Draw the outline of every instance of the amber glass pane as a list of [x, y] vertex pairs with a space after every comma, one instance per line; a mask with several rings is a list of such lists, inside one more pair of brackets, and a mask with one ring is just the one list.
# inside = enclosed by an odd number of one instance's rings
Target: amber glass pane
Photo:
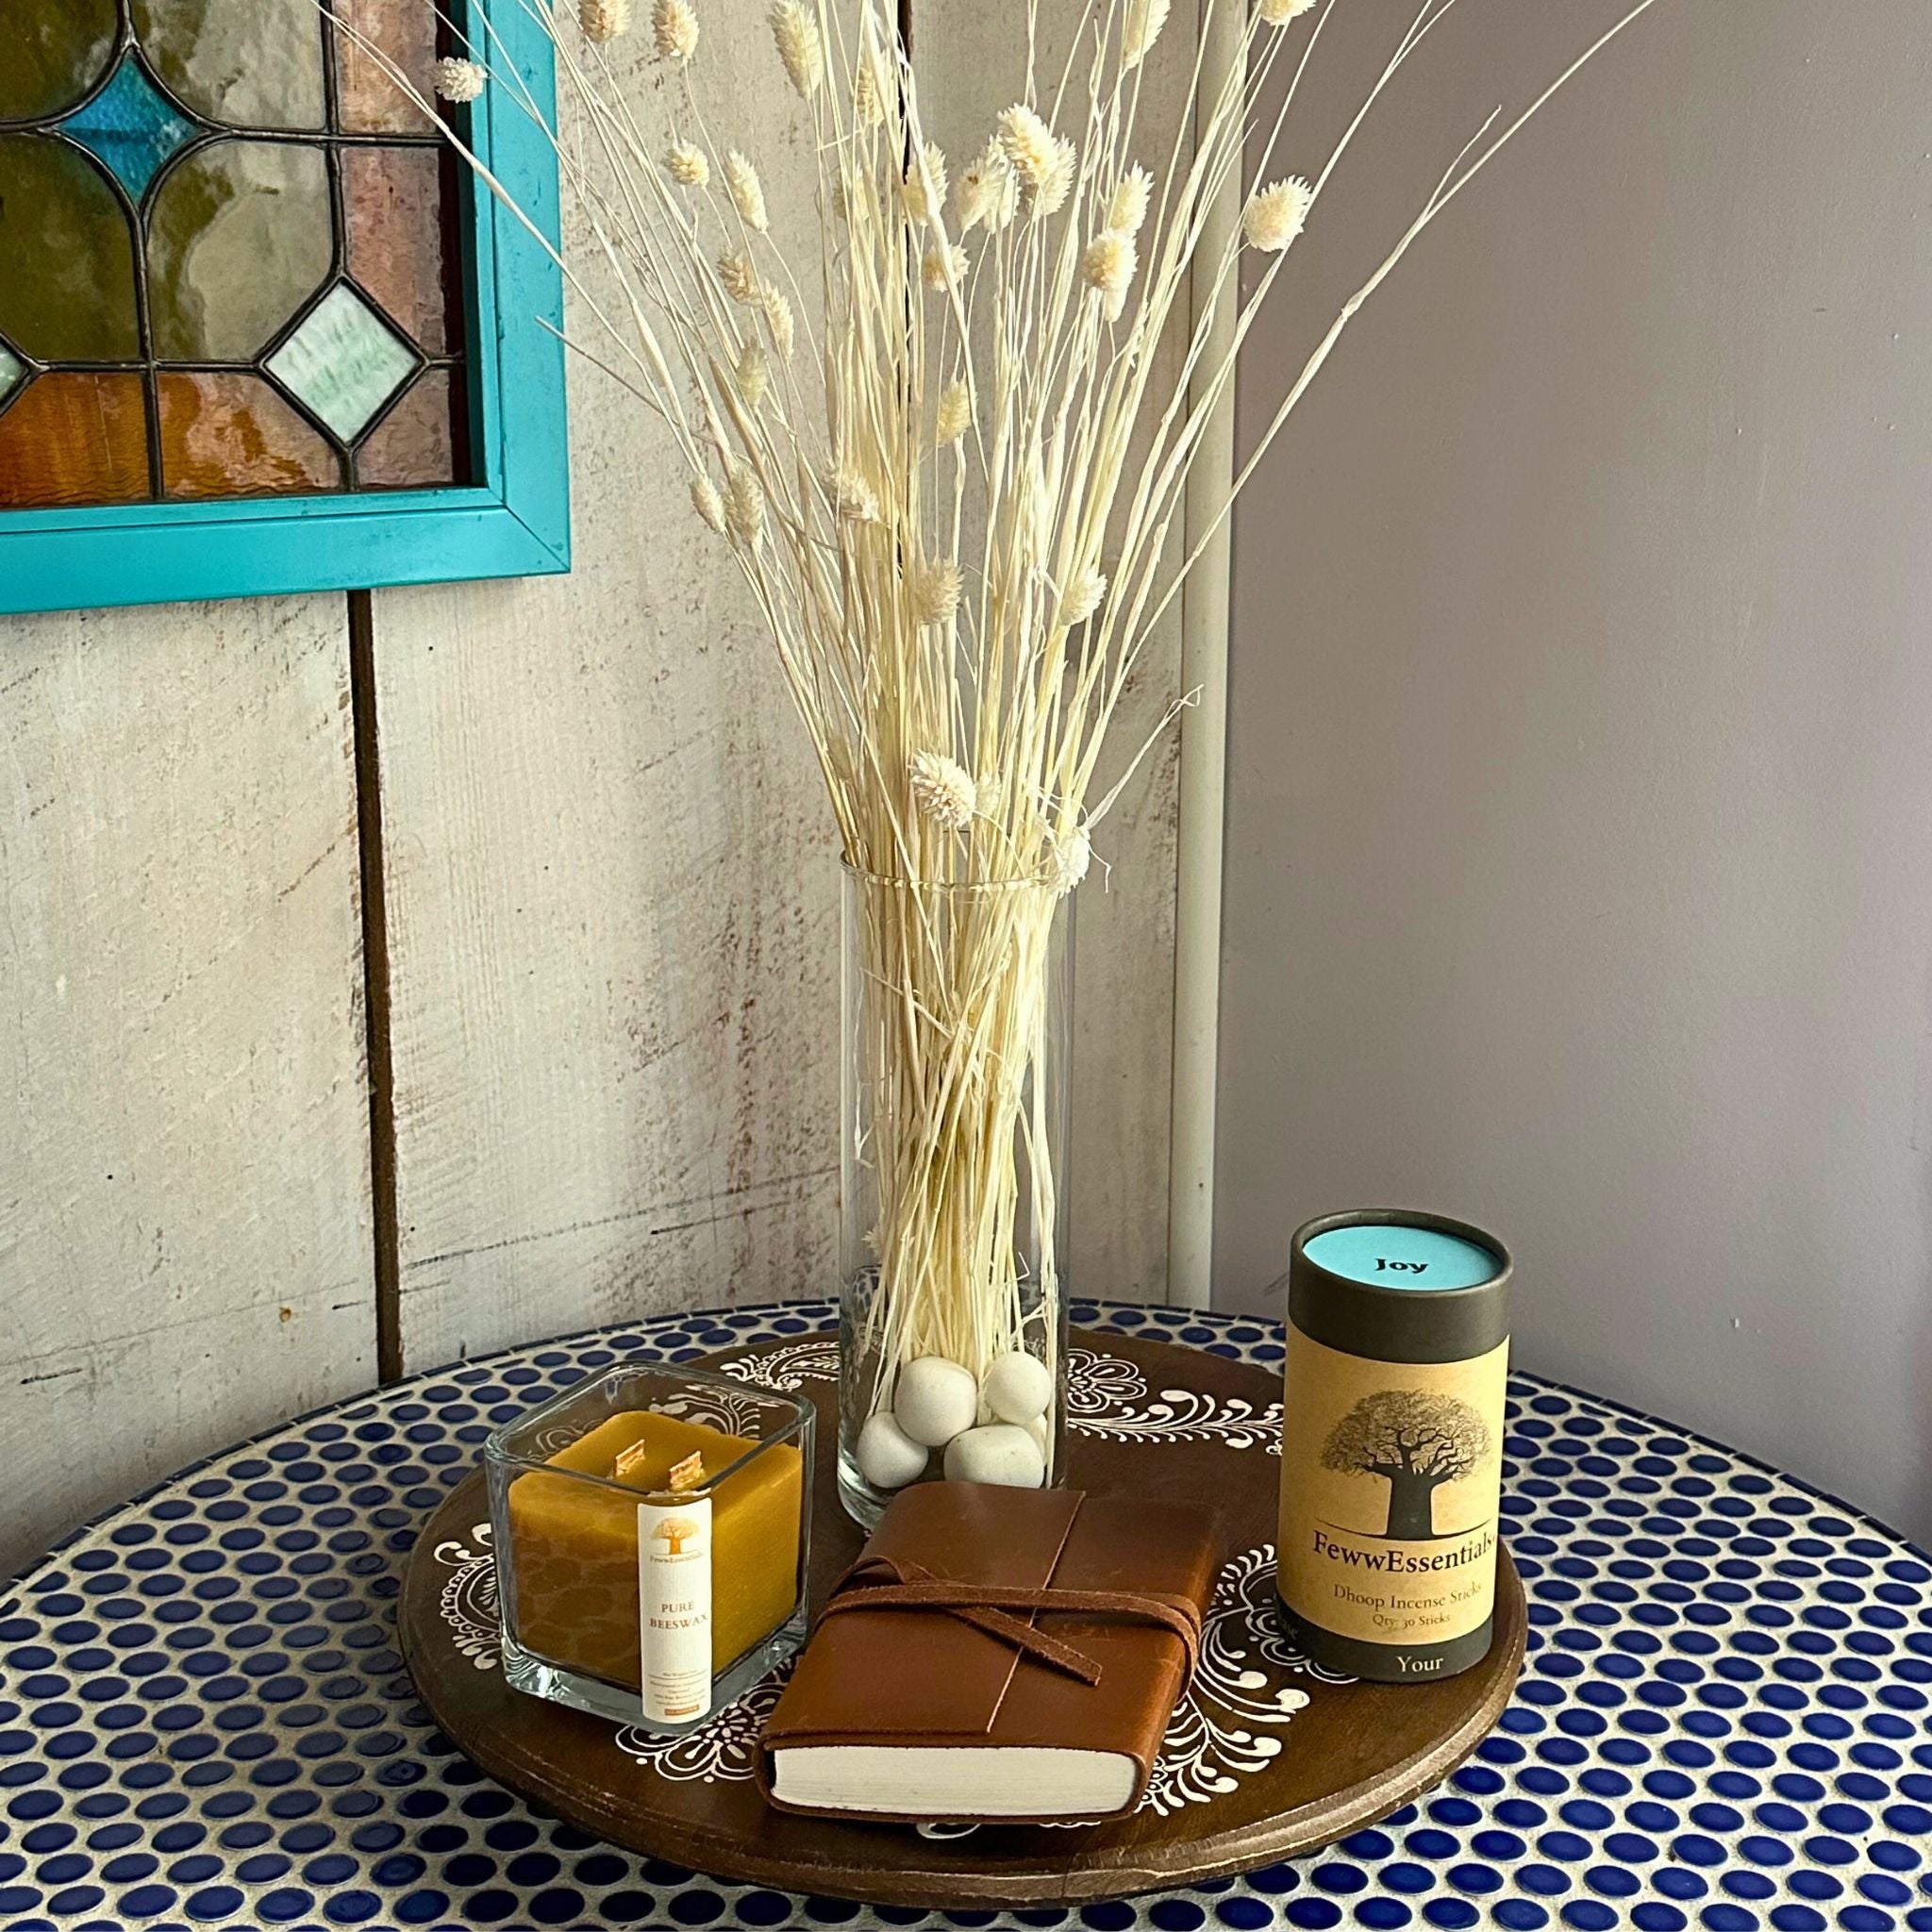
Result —
[[446, 270], [441, 218], [444, 177], [441, 154], [433, 148], [345, 148], [341, 157], [349, 273], [427, 355], [447, 354], [450, 342], [450, 279]]
[[224, 140], [185, 158], [159, 186], [149, 219], [149, 284], [155, 354], [163, 360], [245, 360], [254, 358], [288, 323], [328, 275], [333, 262], [333, 243], [326, 166], [321, 150], [291, 144]]
[[27, 119], [54, 115], [75, 105], [104, 72], [115, 41], [116, 24], [113, 0], [7, 0], [0, 7], [0, 119]]
[[141, 377], [135, 374], [55, 372], [35, 378], [0, 418], [0, 508], [33, 508], [113, 504], [144, 499], [150, 494], [144, 395]]
[[[437, 0], [335, 0], [335, 16], [402, 72], [425, 99], [432, 98], [437, 42]], [[347, 32], [335, 35], [341, 125], [345, 131], [427, 133], [434, 125], [411, 102], [387, 72]]]
[[326, 124], [323, 70], [324, 25], [316, 0], [133, 0], [131, 10], [137, 38], [158, 76], [184, 105], [207, 120], [228, 126], [318, 130]]
[[447, 369], [425, 372], [360, 445], [356, 459], [358, 483], [362, 488], [395, 488], [446, 486], [456, 482], [457, 410], [464, 404], [461, 384]]
[[90, 157], [60, 141], [25, 135], [0, 138], [0, 329], [29, 356], [44, 361], [129, 359], [139, 354], [131, 236], [122, 204]]
[[341, 487], [341, 463], [325, 441], [259, 376], [234, 372], [194, 373], [170, 372], [158, 377], [164, 491], [172, 499], [199, 499], [334, 490]]

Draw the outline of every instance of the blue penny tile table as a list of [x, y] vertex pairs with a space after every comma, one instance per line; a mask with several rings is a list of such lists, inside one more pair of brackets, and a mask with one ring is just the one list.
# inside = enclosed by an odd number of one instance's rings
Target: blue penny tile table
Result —
[[[439, 1733], [417, 1700], [395, 1646], [394, 1607], [416, 1533], [472, 1466], [491, 1426], [626, 1355], [685, 1359], [753, 1343], [786, 1342], [802, 1377], [828, 1365], [832, 1307], [814, 1304], [662, 1319], [508, 1353], [420, 1377], [295, 1423], [192, 1469], [81, 1530], [0, 1595], [0, 1926], [10, 1932], [233, 1927], [1086, 1926], [1097, 1932], [1265, 1926], [1680, 1932], [1932, 1932], [1932, 1560], [1895, 1535], [1745, 1457], [1598, 1398], [1515, 1375], [1506, 1449], [1505, 1527], [1529, 1598], [1528, 1663], [1497, 1731], [1442, 1785], [1377, 1824], [1297, 1862], [1120, 1902], [1006, 1912], [874, 1907], [744, 1887], [608, 1848], [491, 1784]], [[1199, 1805], [1293, 1741], [1297, 1664], [1266, 1624], [1266, 1558], [1238, 1552], [1216, 1604], [1226, 1681], [1209, 1680], [1192, 1734], [1170, 1739], [1150, 1802]], [[1089, 1349], [1070, 1389], [1070, 1424], [1117, 1441], [1211, 1440], [1265, 1450], [1279, 1420], [1148, 1388], [1123, 1358]], [[1241, 1318], [1089, 1304], [1074, 1311], [1083, 1327], [1170, 1341], [1270, 1367], [1281, 1360], [1279, 1328]], [[440, 1548], [449, 1635], [482, 1671], [495, 1668], [488, 1547]], [[658, 1741], [616, 1732], [612, 1741], [666, 1775], [736, 1774], [726, 1712], [671, 1769]]]

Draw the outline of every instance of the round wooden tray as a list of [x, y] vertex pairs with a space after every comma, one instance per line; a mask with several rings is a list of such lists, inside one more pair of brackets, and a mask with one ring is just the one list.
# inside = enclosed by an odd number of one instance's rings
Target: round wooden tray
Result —
[[[1386, 1814], [1441, 1780], [1468, 1756], [1502, 1713], [1521, 1666], [1526, 1620], [1522, 1587], [1506, 1551], [1500, 1559], [1494, 1646], [1482, 1664], [1451, 1680], [1395, 1687], [1336, 1680], [1307, 1666], [1284, 1634], [1274, 1606], [1278, 1385], [1273, 1373], [1179, 1346], [1108, 1334], [1077, 1334], [1070, 1360], [1070, 1484], [1213, 1506], [1220, 1513], [1227, 1552], [1196, 1682], [1173, 1721], [1146, 1802], [1127, 1819], [1086, 1827], [987, 1826], [952, 1833], [803, 1819], [769, 1809], [751, 1780], [758, 1729], [780, 1687], [770, 1679], [691, 1738], [666, 1741], [509, 1690], [495, 1665], [495, 1591], [482, 1477], [473, 1474], [433, 1516], [412, 1556], [398, 1616], [403, 1648], [421, 1695], [451, 1740], [493, 1777], [608, 1841], [738, 1881], [872, 1903], [938, 1909], [1061, 1905], [1241, 1873], [1312, 1850]], [[708, 1364], [746, 1380], [808, 1391], [821, 1409], [811, 1583], [816, 1603], [862, 1541], [835, 1498], [836, 1363], [830, 1337], [725, 1351]]]

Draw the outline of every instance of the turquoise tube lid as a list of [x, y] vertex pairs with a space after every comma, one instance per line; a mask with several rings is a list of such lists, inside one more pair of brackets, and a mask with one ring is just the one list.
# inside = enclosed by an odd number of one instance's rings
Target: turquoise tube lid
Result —
[[1437, 1228], [1392, 1222], [1355, 1224], [1333, 1227], [1307, 1240], [1305, 1249], [1307, 1257], [1331, 1274], [1382, 1288], [1423, 1291], [1468, 1289], [1487, 1283], [1503, 1272], [1505, 1262], [1492, 1249]]

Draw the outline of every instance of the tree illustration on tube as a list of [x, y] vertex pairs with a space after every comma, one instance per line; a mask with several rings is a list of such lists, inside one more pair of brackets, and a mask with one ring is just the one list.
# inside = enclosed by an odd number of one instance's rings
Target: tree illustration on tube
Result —
[[1391, 1485], [1385, 1534], [1391, 1539], [1426, 1539], [1434, 1536], [1433, 1507], [1436, 1490], [1472, 1473], [1491, 1452], [1491, 1433], [1483, 1418], [1473, 1407], [1452, 1396], [1417, 1390], [1385, 1390], [1361, 1398], [1337, 1424], [1323, 1447], [1322, 1465], [1332, 1472], [1378, 1475]]

